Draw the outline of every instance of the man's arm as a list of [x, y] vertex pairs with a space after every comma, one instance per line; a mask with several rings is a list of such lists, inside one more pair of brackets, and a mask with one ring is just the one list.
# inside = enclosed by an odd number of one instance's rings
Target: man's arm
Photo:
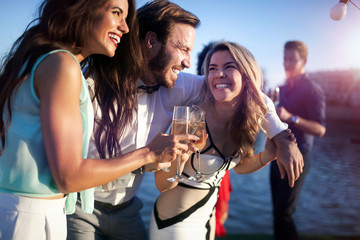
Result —
[[288, 131], [283, 131], [278, 134], [272, 138], [276, 145], [277, 149], [276, 154], [277, 158], [277, 162], [281, 176], [281, 180], [288, 176], [289, 186], [293, 187], [295, 182], [299, 177], [303, 170], [304, 162], [303, 164], [303, 159], [302, 155], [295, 142], [291, 141], [288, 137]]
[[[318, 137], [323, 137], [326, 131], [326, 129], [323, 125], [316, 121], [311, 120], [298, 116], [296, 116], [298, 121], [293, 126], [304, 132]], [[280, 119], [285, 122], [290, 123], [293, 121], [291, 120], [294, 115], [286, 110], [283, 106], [281, 106], [276, 108], [277, 113]]]
[[287, 174], [288, 178], [290, 187], [294, 187], [294, 182], [298, 179], [302, 171], [303, 167], [303, 159], [299, 149], [298, 150], [297, 144], [292, 141], [288, 137], [287, 124], [283, 123], [280, 119], [276, 113], [275, 107], [272, 101], [264, 94], [263, 94], [267, 108], [267, 113], [261, 125], [262, 128], [269, 138], [273, 139], [276, 145], [277, 149], [276, 155], [277, 157], [277, 162], [280, 172], [282, 180]]

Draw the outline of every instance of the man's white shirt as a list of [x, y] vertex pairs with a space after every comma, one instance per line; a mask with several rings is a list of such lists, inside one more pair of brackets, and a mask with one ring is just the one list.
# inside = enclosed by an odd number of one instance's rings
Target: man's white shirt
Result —
[[[137, 95], [137, 111], [133, 111], [133, 123], [127, 127], [120, 139], [120, 144], [122, 153], [127, 153], [139, 148], [146, 146], [158, 133], [165, 133], [171, 122], [173, 109], [174, 105], [188, 105], [199, 95], [203, 81], [203, 76], [200, 76], [187, 73], [180, 73], [174, 87], [170, 89], [161, 86], [158, 91], [149, 94], [145, 92], [139, 92]], [[129, 173], [108, 184], [108, 190], [105, 190], [101, 185], [95, 189], [95, 200], [108, 203], [115, 205], [129, 200], [135, 196], [139, 190], [143, 175], [136, 175]], [[263, 131], [271, 138], [287, 128], [287, 124], [281, 122], [276, 113], [273, 102], [263, 93], [268, 110], [268, 112], [262, 124]], [[89, 158], [99, 158], [94, 142], [93, 137], [90, 142], [89, 153]], [[101, 117], [100, 111], [96, 111], [97, 117]], [[143, 84], [140, 79], [138, 85]]]

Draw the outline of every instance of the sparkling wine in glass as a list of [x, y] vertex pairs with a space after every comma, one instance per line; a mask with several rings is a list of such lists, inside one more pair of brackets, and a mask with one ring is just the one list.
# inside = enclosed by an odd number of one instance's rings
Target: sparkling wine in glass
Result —
[[195, 167], [196, 173], [194, 176], [189, 176], [188, 180], [197, 182], [201, 182], [204, 181], [204, 177], [202, 175], [200, 171], [200, 150], [204, 148], [206, 144], [206, 139], [205, 135], [206, 135], [205, 115], [205, 111], [198, 106], [194, 104], [191, 108], [190, 117], [190, 133], [195, 135], [199, 137], [200, 139], [195, 143], [195, 147], [199, 149], [196, 153], [196, 163], [197, 167]]
[[[174, 106], [173, 115], [172, 130], [172, 134], [188, 134], [189, 132], [189, 125], [190, 111], [190, 107], [186, 106]], [[183, 182], [187, 180], [187, 178], [183, 177], [181, 174], [180, 170], [180, 166], [181, 156], [178, 155], [176, 160], [177, 162], [176, 174], [172, 177], [167, 179], [168, 181], [175, 182]], [[182, 143], [187, 143], [187, 141], [186, 141]]]

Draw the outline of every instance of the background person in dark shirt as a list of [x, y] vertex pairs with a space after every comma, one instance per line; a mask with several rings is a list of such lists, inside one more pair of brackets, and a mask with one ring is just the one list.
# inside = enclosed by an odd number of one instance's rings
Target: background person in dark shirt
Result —
[[280, 87], [280, 102], [277, 108], [277, 113], [282, 121], [288, 123], [297, 140], [298, 146], [303, 156], [304, 162], [304, 167], [303, 172], [300, 177], [295, 183], [293, 188], [289, 187], [287, 179], [281, 179], [277, 165], [274, 160], [271, 164], [271, 174], [270, 174], [272, 198], [274, 223], [274, 240], [298, 240], [298, 234], [292, 216], [295, 211], [303, 183], [310, 167], [310, 151], [313, 145], [314, 136], [321, 137], [325, 134], [326, 130], [325, 125], [325, 97], [323, 92], [319, 85], [309, 79], [305, 69], [308, 53], [307, 47], [302, 41], [287, 41], [284, 47], [284, 67], [286, 74], [286, 80], [285, 85]]

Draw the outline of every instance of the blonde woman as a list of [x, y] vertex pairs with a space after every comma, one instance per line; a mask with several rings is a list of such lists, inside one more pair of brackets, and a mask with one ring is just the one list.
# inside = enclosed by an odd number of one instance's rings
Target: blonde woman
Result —
[[[262, 74], [260, 68], [250, 52], [238, 44], [230, 42], [215, 43], [214, 48], [209, 52], [205, 61], [205, 79], [202, 91], [203, 102], [198, 105], [206, 111], [206, 125], [208, 137], [205, 146], [201, 152], [201, 170], [205, 177], [205, 181], [200, 183], [190, 181], [182, 183], [170, 182], [166, 179], [174, 174], [176, 166], [172, 164], [170, 173], [159, 171], [155, 173], [156, 185], [161, 193], [155, 204], [150, 225], [150, 239], [215, 239], [215, 207], [218, 189], [226, 170], [233, 168], [237, 174], [244, 174], [256, 171], [275, 159], [276, 151], [275, 143], [268, 140], [264, 151], [254, 156], [254, 149], [255, 137], [261, 122], [266, 114], [268, 102], [260, 90], [262, 85]], [[185, 175], [194, 175], [195, 171], [192, 157], [188, 158], [184, 153], [181, 167]]]

